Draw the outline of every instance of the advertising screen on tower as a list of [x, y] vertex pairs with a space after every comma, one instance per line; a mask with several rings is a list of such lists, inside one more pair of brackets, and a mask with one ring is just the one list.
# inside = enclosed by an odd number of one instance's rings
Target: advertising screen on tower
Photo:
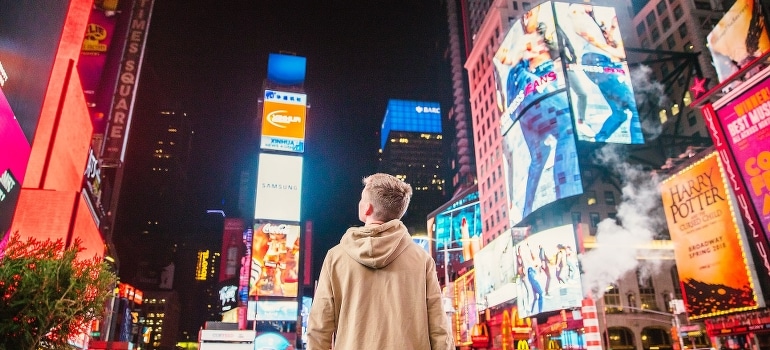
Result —
[[255, 224], [252, 242], [251, 259], [251, 269], [249, 285], [249, 296], [263, 296], [296, 297], [298, 293], [300, 244], [300, 225], [294, 225], [267, 223]]
[[575, 121], [575, 130], [578, 140], [592, 142], [603, 142], [627, 144], [640, 144], [644, 143], [638, 111], [631, 82], [631, 77], [618, 21], [614, 7], [597, 6], [583, 3], [567, 3], [555, 2], [554, 7], [560, 35], [558, 40], [563, 63], [566, 68], [572, 111]]
[[557, 36], [550, 2], [546, 2], [530, 10], [520, 19], [514, 22], [493, 59], [497, 82], [498, 103], [503, 114], [501, 118], [501, 128], [506, 181], [509, 199], [511, 224], [515, 225], [538, 208], [559, 199], [582, 193], [576, 146], [561, 58], [558, 54]]
[[671, 238], [675, 245], [675, 254], [676, 264], [683, 290], [684, 300], [689, 318], [695, 319], [755, 308], [759, 306], [754, 282], [740, 237], [741, 233], [718, 154], [714, 152], [661, 183], [661, 196]]
[[261, 149], [294, 152], [304, 152], [307, 99], [306, 94], [289, 92], [285, 92], [270, 90], [265, 90], [264, 99], [261, 138]]
[[255, 219], [279, 220], [296, 222], [300, 221], [302, 174], [303, 157], [299, 156], [291, 156], [261, 153], [259, 156], [256, 189]]
[[578, 263], [576, 238], [572, 225], [565, 225], [532, 234], [514, 247], [516, 263], [517, 285], [517, 305], [521, 317], [530, 317], [541, 313], [562, 309], [577, 308], [582, 305], [583, 295]]

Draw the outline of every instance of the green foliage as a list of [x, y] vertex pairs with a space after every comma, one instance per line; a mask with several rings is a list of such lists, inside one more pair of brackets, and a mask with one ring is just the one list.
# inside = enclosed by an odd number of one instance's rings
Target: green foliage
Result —
[[66, 249], [62, 240], [52, 241], [40, 241], [30, 238], [23, 242], [15, 233], [10, 239], [4, 254], [0, 259], [0, 350], [72, 349], [66, 343], [72, 336], [88, 331], [91, 321], [101, 317], [106, 300], [111, 296], [117, 277], [110, 270], [107, 264], [98, 258], [83, 260], [77, 253], [82, 251], [79, 240]]

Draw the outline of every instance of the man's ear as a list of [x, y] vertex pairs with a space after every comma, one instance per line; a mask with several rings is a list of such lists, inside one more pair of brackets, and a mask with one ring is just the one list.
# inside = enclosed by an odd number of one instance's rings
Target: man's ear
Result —
[[367, 203], [366, 206], [365, 214], [368, 216], [371, 216], [373, 214], [374, 210], [373, 205], [371, 203]]

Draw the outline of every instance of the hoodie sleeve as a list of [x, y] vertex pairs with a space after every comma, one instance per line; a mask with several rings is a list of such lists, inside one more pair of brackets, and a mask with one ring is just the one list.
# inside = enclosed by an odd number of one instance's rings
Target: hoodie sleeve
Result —
[[307, 337], [309, 350], [326, 350], [331, 349], [333, 335], [336, 330], [335, 307], [335, 302], [332, 288], [330, 258], [328, 252], [322, 266], [316, 291], [309, 315], [308, 322]]
[[432, 350], [455, 350], [453, 335], [449, 326], [449, 322], [443, 308], [443, 298], [438, 280], [434, 261], [431, 258], [426, 264], [426, 268], [427, 272], [426, 277], [427, 299], [430, 341]]

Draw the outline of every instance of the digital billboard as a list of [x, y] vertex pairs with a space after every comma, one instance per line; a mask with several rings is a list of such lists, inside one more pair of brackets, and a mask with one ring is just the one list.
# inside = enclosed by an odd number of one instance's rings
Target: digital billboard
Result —
[[717, 153], [713, 152], [660, 184], [662, 200], [671, 238], [674, 243], [674, 252], [688, 317], [695, 319], [755, 308], [759, 306], [755, 286], [740, 237], [741, 233]]
[[558, 51], [557, 36], [550, 2], [546, 2], [526, 12], [522, 18], [515, 21], [503, 40], [493, 59], [496, 74], [499, 106], [503, 112], [501, 119], [501, 127], [506, 184], [509, 198], [511, 224], [515, 225], [535, 210], [558, 199], [583, 193], [564, 73]]
[[474, 261], [475, 279], [476, 287], [475, 296], [478, 307], [483, 310], [517, 298], [515, 260], [514, 247], [510, 230], [496, 238], [484, 246], [476, 255]]
[[289, 301], [267, 300], [256, 300], [256, 315], [254, 319], [258, 321], [297, 321], [298, 317], [298, 301], [294, 300]]
[[384, 149], [391, 131], [413, 132], [436, 133], [442, 133], [441, 114], [440, 104], [438, 102], [390, 99], [388, 103], [381, 127], [381, 139], [380, 148]]
[[274, 83], [282, 85], [301, 85], [304, 83], [306, 72], [306, 58], [299, 56], [275, 53], [270, 53], [268, 57], [267, 79]]
[[450, 261], [465, 262], [473, 259], [474, 255], [482, 247], [482, 222], [478, 191], [474, 187], [473, 191], [462, 193], [458, 198], [439, 210], [429, 214], [428, 236], [436, 241], [436, 253], [440, 253], [445, 248], [455, 247], [463, 249], [450, 252]]
[[285, 92], [270, 90], [265, 90], [264, 96], [262, 125], [261, 136], [261, 149], [304, 153], [307, 97], [302, 93]]
[[530, 317], [541, 313], [563, 309], [581, 307], [583, 296], [577, 254], [577, 244], [572, 225], [565, 225], [532, 234], [514, 247], [515, 252], [517, 281], [517, 306], [521, 317]]
[[710, 51], [719, 82], [724, 81], [738, 71], [744, 66], [762, 55], [770, 49], [770, 42], [767, 29], [767, 14], [764, 14], [759, 1], [751, 0], [737, 0], [707, 36], [707, 45]]
[[243, 254], [241, 248], [243, 245], [243, 236], [245, 225], [242, 219], [238, 218], [224, 218], [223, 236], [219, 272], [219, 282], [221, 282], [238, 277], [240, 270], [241, 257]]
[[299, 156], [294, 156], [260, 153], [257, 175], [256, 192], [255, 219], [279, 220], [296, 222], [300, 222], [302, 175], [303, 158]]
[[559, 41], [562, 58], [567, 74], [572, 112], [575, 120], [575, 130], [578, 140], [592, 142], [603, 142], [627, 144], [640, 144], [644, 143], [638, 111], [635, 99], [624, 45], [614, 7], [597, 6], [583, 3], [566, 3], [554, 2], [554, 8], [559, 28]]
[[300, 225], [294, 225], [267, 223], [255, 225], [252, 242], [251, 261], [251, 269], [249, 285], [249, 296], [267, 296], [296, 297], [298, 293], [300, 241]]

